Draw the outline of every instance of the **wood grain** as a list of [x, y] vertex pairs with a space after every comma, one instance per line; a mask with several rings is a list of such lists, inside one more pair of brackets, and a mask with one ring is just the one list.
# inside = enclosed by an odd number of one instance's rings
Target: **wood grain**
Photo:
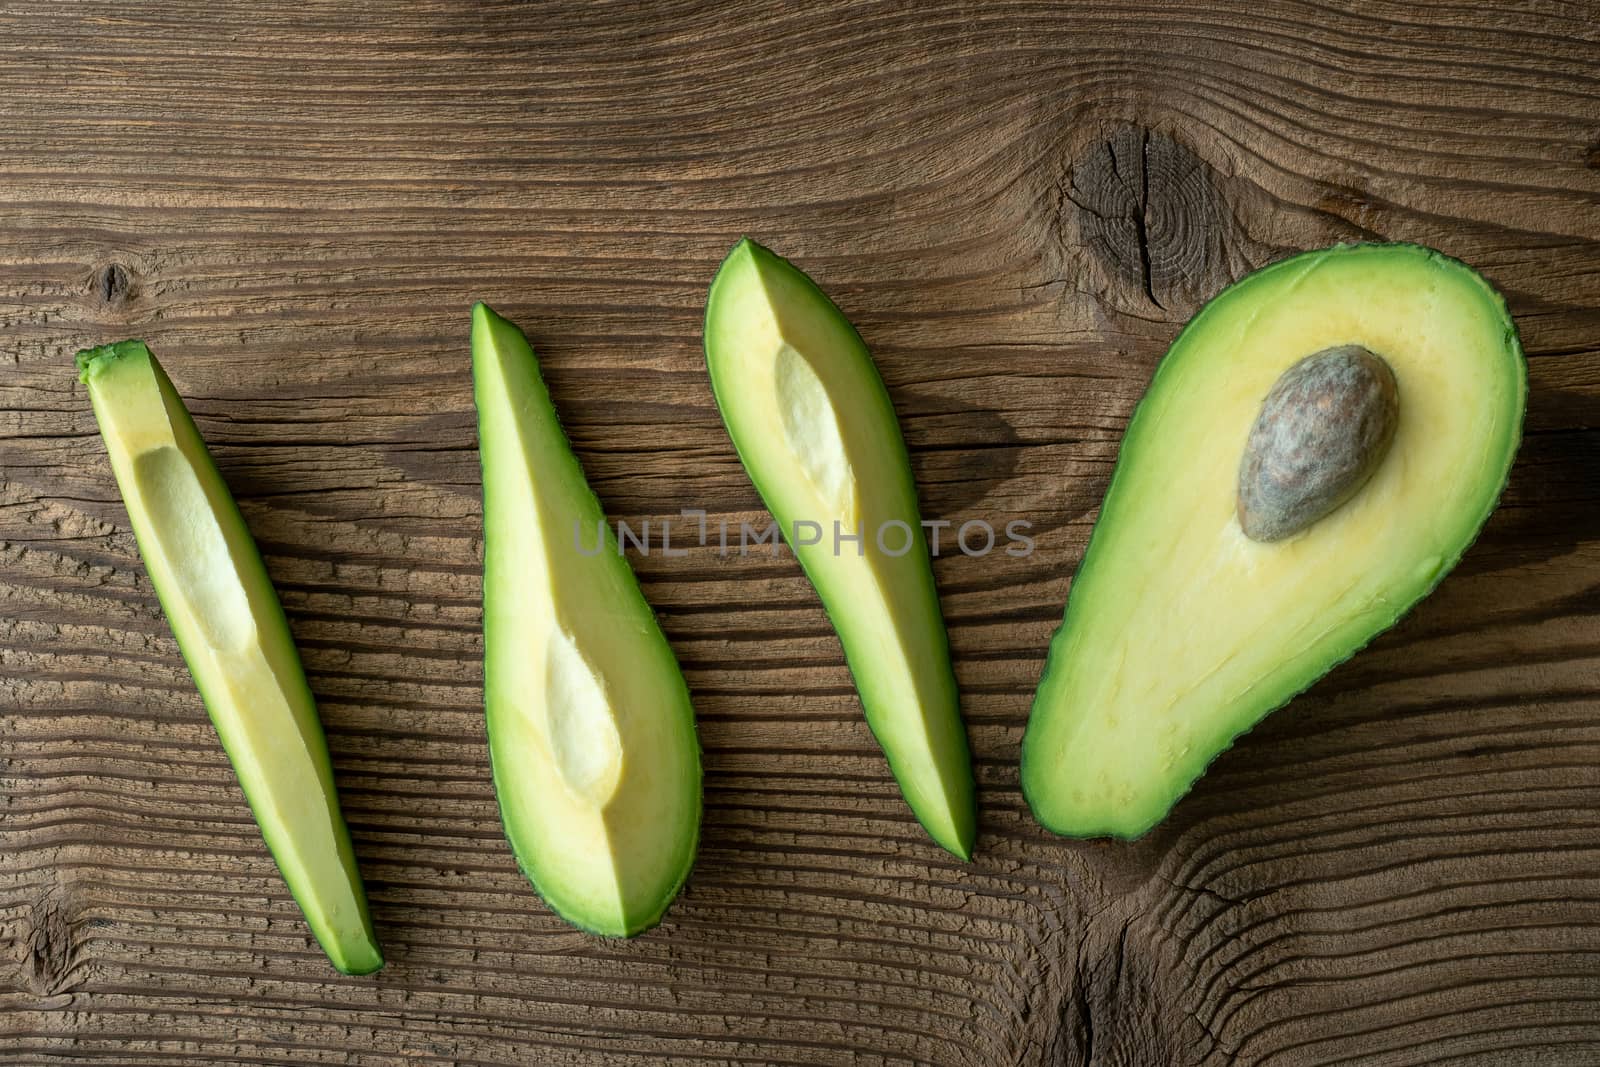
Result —
[[[1600, 1062], [1600, 373], [1600, 22], [1589, 0], [1515, 3], [1088, 0], [1082, 3], [406, 4], [156, 2], [121, 6], [5, 0], [0, 13], [0, 1064], [603, 1064], [1579, 1065]], [[1402, 625], [1235, 746], [1159, 829], [1134, 844], [1058, 841], [1034, 825], [1017, 790], [1016, 754], [1031, 692], [1129, 413], [1162, 351], [1198, 304], [1241, 273], [1293, 251], [1350, 239], [1417, 240], [1469, 260], [1507, 293], [1530, 357], [1529, 432], [1503, 506], [1458, 571]], [[483, 297], [529, 328], [578, 451], [610, 513], [637, 523], [697, 506], [735, 522], [763, 518], [713, 409], [698, 348], [703, 293], [720, 255], [748, 232], [809, 269], [864, 331], [902, 416], [928, 517], [1031, 520], [1039, 549], [1029, 558], [943, 556], [936, 565], [981, 780], [979, 858], [963, 867], [933, 847], [908, 814], [862, 721], [839, 650], [816, 599], [788, 556], [635, 558], [693, 688], [705, 751], [707, 810], [699, 866], [663, 928], [630, 943], [600, 942], [567, 929], [532, 896], [500, 836], [480, 716], [478, 478], [466, 348], [468, 302]], [[75, 348], [132, 335], [149, 340], [187, 398], [268, 557], [317, 692], [389, 966], [366, 980], [327, 968], [269, 860], [148, 586], [70, 357]]]

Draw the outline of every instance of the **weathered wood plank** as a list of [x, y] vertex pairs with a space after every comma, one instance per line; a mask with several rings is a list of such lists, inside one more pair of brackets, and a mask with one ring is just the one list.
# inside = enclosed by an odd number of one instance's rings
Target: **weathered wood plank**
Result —
[[[932, 1064], [1588, 1064], [1600, 1056], [1600, 409], [1600, 36], [1592, 3], [967, 3], [412, 5], [153, 3], [130, 8], [9, 0], [0, 19], [0, 1064], [583, 1064], [605, 1062]], [[1017, 790], [1015, 756], [1033, 685], [1131, 408], [1178, 325], [1224, 283], [1291, 250], [1358, 238], [1424, 241], [1475, 263], [1508, 293], [1531, 359], [1529, 433], [1503, 507], [1457, 573], [1405, 623], [1228, 752], [1164, 825], [1136, 844], [1060, 842], [1035, 827]], [[983, 823], [977, 862], [962, 867], [930, 845], [904, 807], [864, 725], [827, 619], [789, 558], [651, 555], [634, 561], [693, 687], [706, 751], [707, 819], [695, 877], [661, 929], [627, 944], [574, 934], [534, 900], [500, 839], [480, 718], [479, 514], [464, 309], [481, 296], [529, 326], [573, 439], [608, 510], [634, 523], [698, 506], [734, 522], [764, 518], [715, 415], [697, 347], [703, 289], [724, 249], [743, 231], [770, 241], [815, 274], [864, 331], [901, 411], [928, 516], [1030, 519], [1039, 548], [1029, 558], [944, 556], [936, 564], [978, 764]], [[187, 397], [269, 559], [317, 691], [390, 966], [370, 979], [339, 979], [324, 964], [264, 851], [144, 576], [69, 356], [78, 346], [133, 334], [149, 339]]]

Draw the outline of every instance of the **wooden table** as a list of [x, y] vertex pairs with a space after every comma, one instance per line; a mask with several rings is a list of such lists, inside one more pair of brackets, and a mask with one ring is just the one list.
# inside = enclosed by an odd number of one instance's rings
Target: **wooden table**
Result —
[[[0, 1065], [833, 1063], [838, 1064], [1600, 1064], [1600, 19], [1594, 2], [893, 3], [521, 5], [159, 2], [116, 6], [4, 0], [0, 29]], [[1163, 350], [1199, 303], [1248, 270], [1299, 249], [1358, 239], [1422, 241], [1472, 262], [1506, 292], [1530, 357], [1529, 431], [1502, 507], [1457, 572], [1404, 623], [1236, 745], [1158, 829], [1134, 844], [1057, 840], [1034, 825], [1018, 792], [1016, 758], [1031, 693], [1130, 412]], [[633, 557], [694, 690], [705, 754], [707, 806], [699, 864], [663, 927], [630, 943], [592, 940], [552, 917], [514, 867], [492, 799], [480, 702], [480, 499], [466, 342], [470, 301], [483, 297], [528, 327], [590, 479], [611, 514], [635, 524], [697, 506], [734, 521], [762, 516], [713, 407], [699, 348], [703, 295], [720, 255], [749, 232], [810, 270], [863, 330], [900, 411], [928, 517], [1032, 521], [1032, 557], [943, 555], [937, 567], [981, 783], [980, 853], [965, 867], [932, 846], [905, 808], [863, 721], [833, 631], [789, 556]], [[389, 965], [370, 979], [340, 978], [326, 965], [271, 863], [152, 595], [70, 356], [79, 346], [146, 337], [187, 398], [268, 557], [316, 689]]]

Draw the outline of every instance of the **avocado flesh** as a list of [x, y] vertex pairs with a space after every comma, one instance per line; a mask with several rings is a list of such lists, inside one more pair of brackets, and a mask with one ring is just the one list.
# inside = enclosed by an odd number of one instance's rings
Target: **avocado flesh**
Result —
[[[1471, 268], [1431, 250], [1411, 245], [1355, 245], [1302, 254], [1256, 272], [1227, 289], [1200, 311], [1171, 346], [1131, 422], [1091, 540], [1070, 592], [1064, 622], [1052, 641], [1023, 742], [1021, 782], [1039, 822], [1064, 835], [1135, 837], [1154, 826], [1232, 740], [1390, 626], [1441, 579], [1471, 543], [1497, 501], [1518, 444], [1525, 401], [1525, 368], [1515, 331], [1500, 295]], [[1309, 353], [1355, 343], [1388, 360], [1398, 383], [1398, 421], [1387, 455], [1354, 496], [1298, 534], [1270, 544], [1246, 538], [1236, 517], [1236, 481], [1247, 436], [1266, 395], [1286, 369]]]
[[128, 341], [79, 353], [79, 363], [142, 556], [172, 630], [270, 850], [319, 943], [338, 971], [366, 975], [383, 965], [347, 828], [340, 811], [326, 741], [283, 611], [244, 521], [182, 402], [162, 368], [142, 342]]
[[484, 571], [485, 702], [493, 775], [505, 830], [521, 868], [546, 902], [570, 923], [599, 935], [629, 937], [656, 924], [679, 891], [694, 861], [701, 814], [700, 756], [688, 689], [670, 647], [610, 531], [596, 552], [598, 531], [606, 519], [562, 430], [530, 346], [521, 331], [480, 302], [473, 310], [471, 342], [484, 491], [485, 556]]
[[[864, 343], [844, 316], [803, 272], [748, 238], [737, 245], [721, 266], [709, 293], [705, 327], [706, 358], [717, 403], [739, 456], [768, 509], [789, 538], [797, 522], [814, 522], [822, 529], [821, 543], [791, 545], [836, 628], [859, 691], [865, 714], [914, 813], [937, 843], [964, 860], [970, 858], [976, 831], [975, 792], [965, 731], [907, 453], [891, 402]], [[860, 547], [842, 539], [835, 554], [835, 525], [843, 536], [865, 535]], [[876, 543], [881, 528], [887, 553]]]

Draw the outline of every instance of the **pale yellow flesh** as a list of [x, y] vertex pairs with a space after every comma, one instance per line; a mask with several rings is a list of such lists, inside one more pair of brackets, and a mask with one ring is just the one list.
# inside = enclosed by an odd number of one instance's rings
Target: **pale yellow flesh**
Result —
[[[888, 755], [907, 801], [936, 841], [963, 858], [970, 854], [973, 821], [969, 764], [953, 679], [949, 674], [939, 604], [927, 571], [927, 552], [894, 412], [881, 394], [860, 341], [842, 317], [812, 312], [813, 295], [788, 271], [732, 271], [726, 265], [715, 289], [715, 314], [706, 329], [717, 354], [713, 374], [723, 413], [743, 460], [788, 539], [796, 519], [818, 524], [822, 542], [795, 548], [839, 630], [873, 730]], [[878, 549], [876, 532], [891, 519], [906, 525], [886, 528], [883, 542], [896, 557]], [[864, 535], [862, 546], [841, 538], [835, 551], [835, 530], [845, 536]], [[817, 532], [807, 525], [798, 532], [807, 539]]]
[[[1047, 677], [1039, 699], [1064, 707], [1030, 739], [1027, 760], [1043, 768], [1071, 763], [1073, 777], [1045, 801], [1047, 821], [1084, 832], [1140, 830], [1243, 727], [1238, 712], [1257, 685], [1270, 692], [1308, 671], [1336, 635], [1372, 633], [1391, 622], [1397, 607], [1385, 598], [1407, 589], [1407, 604], [1455, 557], [1464, 515], [1484, 514], [1502, 482], [1507, 420], [1520, 416], [1520, 385], [1505, 356], [1503, 313], [1473, 287], [1451, 288], [1419, 253], [1400, 264], [1353, 256], [1313, 259], [1253, 315], [1219, 313], [1183, 342], [1207, 345], [1233, 358], [1194, 362], [1195, 371], [1166, 382], [1154, 407], [1141, 413], [1141, 440], [1118, 475], [1116, 514], [1100, 521], [1117, 535], [1095, 546], [1092, 570], [1071, 593], [1094, 608], [1070, 616], [1062, 672]], [[1400, 418], [1392, 447], [1370, 481], [1347, 503], [1292, 539], [1263, 545], [1244, 536], [1236, 518], [1236, 480], [1245, 440], [1267, 391], [1288, 367], [1310, 353], [1339, 344], [1360, 344], [1387, 360], [1398, 378]]]
[[270, 849], [320, 943], [339, 970], [363, 974], [381, 964], [337, 802], [315, 707], [287, 631], [263, 633], [259, 619], [272, 631], [282, 628], [282, 615], [256, 552], [226, 492], [209, 471], [209, 459], [186, 425], [187, 418], [147, 363], [125, 359], [90, 378], [90, 394], [144, 560], [167, 617]]
[[482, 308], [474, 314], [474, 372], [484, 464], [486, 515], [485, 579], [486, 697], [495, 780], [508, 835], [534, 885], [561, 914], [586, 929], [613, 936], [626, 936], [655, 921], [682, 881], [692, 857], [699, 816], [699, 761], [688, 694], [674, 659], [625, 562], [610, 544], [594, 555], [600, 511], [556, 422], [523, 341], [511, 326]]

